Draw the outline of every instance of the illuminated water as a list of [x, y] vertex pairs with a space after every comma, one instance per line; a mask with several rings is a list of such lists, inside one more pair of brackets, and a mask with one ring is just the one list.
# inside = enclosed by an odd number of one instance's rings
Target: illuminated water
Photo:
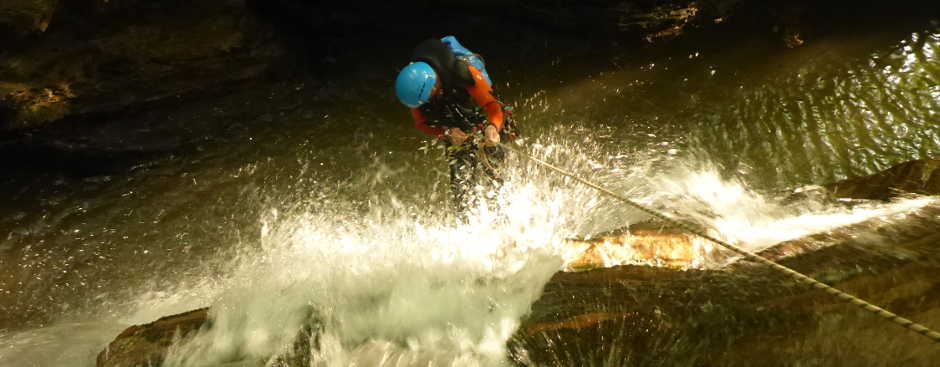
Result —
[[[128, 325], [152, 321], [161, 316], [210, 305], [217, 322], [214, 331], [176, 349], [171, 361], [182, 366], [247, 357], [265, 358], [285, 347], [311, 312], [325, 322], [321, 348], [313, 358], [322, 365], [491, 365], [505, 362], [505, 344], [550, 276], [565, 266], [564, 239], [594, 234], [645, 219], [643, 215], [522, 160], [511, 161], [510, 180], [502, 194], [504, 215], [485, 211], [469, 225], [457, 225], [448, 217], [445, 162], [437, 152], [420, 153], [421, 137], [408, 126], [407, 115], [382, 92], [369, 89], [354, 106], [311, 101], [312, 113], [288, 111], [263, 124], [129, 170], [105, 176], [10, 178], [3, 187], [16, 187], [0, 222], [0, 366], [90, 366], [103, 346]], [[760, 56], [764, 49], [723, 50], [718, 45], [651, 59], [635, 58], [603, 67], [579, 64], [577, 54], [559, 57], [560, 62], [504, 72], [522, 87], [508, 89], [529, 137], [526, 146], [537, 155], [658, 209], [683, 213], [683, 217], [719, 229], [721, 236], [756, 250], [784, 240], [872, 218], [909, 212], [935, 199], [923, 198], [847, 209], [820, 205], [784, 206], [775, 202], [780, 190], [873, 172], [903, 161], [940, 155], [940, 129], [937, 116], [940, 34], [935, 24], [848, 39], [835, 38], [769, 58]]]

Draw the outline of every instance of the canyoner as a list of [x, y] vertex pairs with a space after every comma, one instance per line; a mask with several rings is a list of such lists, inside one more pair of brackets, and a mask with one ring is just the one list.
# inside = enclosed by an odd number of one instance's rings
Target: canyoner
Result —
[[506, 155], [499, 142], [513, 139], [518, 134], [511, 120], [512, 109], [504, 104], [495, 97], [494, 85], [488, 73], [482, 56], [467, 49], [453, 36], [446, 36], [440, 39], [432, 38], [419, 43], [413, 51], [410, 63], [399, 72], [395, 84], [396, 95], [401, 103], [409, 108], [416, 128], [446, 145], [450, 175], [452, 202], [457, 217], [465, 221], [469, 211], [481, 205], [481, 200], [492, 199], [503, 181], [498, 172]]

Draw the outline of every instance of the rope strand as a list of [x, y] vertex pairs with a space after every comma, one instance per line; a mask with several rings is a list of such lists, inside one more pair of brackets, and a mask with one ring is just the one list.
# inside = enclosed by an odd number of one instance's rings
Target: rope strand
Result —
[[797, 271], [756, 254], [713, 237], [683, 222], [677, 221], [632, 200], [573, 174], [530, 155], [506, 143], [504, 147], [555, 172], [568, 177], [621, 201], [643, 212], [717, 244], [738, 254], [771, 267], [788, 275], [797, 280], [811, 285], [874, 314], [897, 324], [909, 330], [925, 336], [935, 342], [940, 343], [940, 333], [920, 324], [877, 306], [864, 300], [816, 280]]

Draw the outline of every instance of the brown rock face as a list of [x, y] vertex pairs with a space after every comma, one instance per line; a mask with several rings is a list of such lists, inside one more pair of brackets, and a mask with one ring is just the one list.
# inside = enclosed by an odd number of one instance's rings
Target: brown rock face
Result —
[[166, 351], [173, 342], [186, 337], [206, 325], [208, 312], [208, 308], [203, 308], [184, 313], [161, 318], [149, 324], [132, 326], [124, 331], [98, 355], [97, 366], [158, 366], [162, 364], [165, 358]]
[[[0, 52], [0, 130], [15, 130], [35, 128], [64, 118], [92, 114], [105, 115], [171, 98], [189, 97], [258, 78], [281, 53], [270, 29], [257, 19], [242, 2], [210, 1], [195, 3], [172, 1], [156, 3], [138, 1], [72, 2], [58, 12], [62, 14], [41, 36], [17, 39]], [[0, 25], [14, 16], [3, 17], [5, 13], [28, 14], [36, 19], [55, 10], [53, 1], [15, 1], [0, 4]], [[16, 29], [28, 29], [22, 25], [17, 25]]]
[[46, 31], [53, 16], [56, 10], [60, 9], [60, 2], [57, 0], [5, 0], [0, 5], [0, 32], [4, 31], [22, 36]]
[[[514, 361], [528, 365], [554, 365], [601, 364], [649, 366], [692, 365], [750, 366], [756, 359], [770, 365], [893, 365], [898, 359], [909, 365], [931, 366], [940, 354], [930, 340], [772, 271], [743, 260], [726, 270], [690, 270], [679, 272], [662, 267], [624, 266], [577, 273], [558, 273], [546, 286], [545, 291], [522, 328], [510, 342]], [[896, 222], [879, 218], [778, 244], [759, 254], [930, 327], [940, 329], [940, 281], [934, 276], [940, 269], [940, 205], [933, 204]], [[940, 195], [936, 159], [906, 162], [879, 173], [826, 185], [826, 195], [837, 198], [887, 200], [909, 193]], [[691, 248], [688, 234], [674, 233], [665, 238], [665, 247]], [[618, 241], [605, 238], [600, 242], [634, 246], [627, 233]], [[681, 258], [665, 256], [673, 264], [682, 264]], [[722, 250], [709, 256], [721, 257]]]
[[912, 193], [928, 195], [940, 195], [940, 159], [928, 159], [911, 161], [894, 166], [884, 171], [870, 175], [850, 179], [824, 186], [831, 191], [834, 196], [842, 198], [869, 199], [874, 200], [888, 200], [905, 193]]
[[[677, 271], [667, 268], [625, 266], [574, 273], [559, 273], [547, 284], [542, 297], [532, 307], [532, 313], [510, 342], [513, 360], [525, 365], [577, 365], [696, 366], [700, 365], [749, 366], [757, 359], [768, 365], [892, 365], [894, 360], [904, 360], [906, 365], [930, 366], [940, 355], [934, 342], [771, 270], [743, 262], [724, 270], [697, 270]], [[934, 205], [903, 222], [890, 226], [890, 236], [850, 237], [860, 228], [849, 228], [787, 242], [789, 249], [815, 249], [780, 261], [785, 265], [936, 329], [940, 326], [940, 281], [933, 275], [940, 271], [940, 206]], [[769, 252], [768, 257], [788, 255]]]
[[75, 97], [68, 84], [62, 84], [58, 86], [52, 86], [41, 88], [36, 88], [20, 83], [6, 83], [0, 82], [0, 96], [2, 96], [3, 106], [9, 111], [7, 118], [15, 124], [25, 126], [58, 120], [68, 115], [70, 111], [70, 100]]
[[[97, 355], [96, 367], [151, 367], [162, 366], [169, 350], [173, 344], [194, 336], [198, 333], [207, 331], [214, 327], [206, 307], [192, 311], [163, 317], [149, 324], [132, 326], [126, 329], [102, 351]], [[267, 363], [261, 360], [245, 361], [243, 357], [238, 355], [231, 356], [232, 362], [236, 362], [241, 366], [275, 366], [282, 367], [310, 365], [311, 341], [316, 344], [319, 331], [317, 318], [310, 317], [306, 326], [299, 331], [292, 348], [283, 355], [275, 356]]]
[[685, 268], [702, 266], [706, 263], [718, 260], [718, 254], [707, 240], [665, 224], [656, 222], [643, 222], [587, 240], [568, 240], [574, 259], [568, 263], [568, 267], [574, 270], [584, 270], [630, 264], [635, 265], [644, 265], [663, 266], [673, 268]]

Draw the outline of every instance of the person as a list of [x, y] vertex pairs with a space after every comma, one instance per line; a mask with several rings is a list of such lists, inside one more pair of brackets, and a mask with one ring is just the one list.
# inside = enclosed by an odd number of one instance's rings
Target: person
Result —
[[410, 63], [399, 72], [395, 84], [396, 94], [400, 102], [409, 108], [416, 128], [444, 142], [447, 146], [453, 204], [459, 216], [464, 218], [469, 209], [479, 204], [482, 195], [496, 190], [502, 182], [496, 172], [505, 155], [498, 144], [507, 136], [505, 107], [493, 96], [493, 84], [486, 70], [483, 58], [462, 46], [454, 36], [447, 36], [439, 39], [432, 38], [419, 43], [413, 51]]

